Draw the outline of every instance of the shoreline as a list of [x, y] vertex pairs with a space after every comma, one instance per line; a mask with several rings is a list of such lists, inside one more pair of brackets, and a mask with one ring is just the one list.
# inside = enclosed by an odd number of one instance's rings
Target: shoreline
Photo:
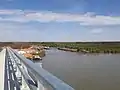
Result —
[[120, 52], [115, 52], [111, 51], [105, 52], [105, 50], [97, 52], [90, 52], [86, 50], [79, 50], [78, 52], [78, 49], [74, 49], [66, 48], [56, 48], [59, 50], [71, 52], [75, 52], [83, 54], [96, 54], [94, 55], [101, 54], [120, 54]]

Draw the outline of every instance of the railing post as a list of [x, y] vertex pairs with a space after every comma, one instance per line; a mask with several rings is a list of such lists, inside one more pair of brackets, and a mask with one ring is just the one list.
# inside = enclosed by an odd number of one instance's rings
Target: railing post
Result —
[[38, 86], [37, 90], [48, 90], [46, 89], [45, 89], [41, 82], [38, 80], [37, 82]]
[[[16, 76], [18, 80], [20, 85], [21, 85], [21, 90], [30, 90], [28, 86], [26, 83], [25, 79], [24, 78], [22, 75], [18, 67], [17, 67]], [[27, 68], [24, 66], [24, 64], [22, 64], [22, 62], [20, 62], [20, 60], [17, 59], [15, 59], [17, 63], [20, 66], [21, 69], [24, 69], [26, 72], [27, 73]], [[16, 65], [17, 66], [17, 65]]]
[[30, 90], [24, 79], [23, 75], [22, 77], [22, 85], [21, 90]]
[[21, 86], [22, 83], [22, 76], [20, 71], [18, 67], [17, 66], [16, 76], [18, 81]]
[[[21, 90], [30, 90], [27, 84], [26, 83], [26, 82], [23, 76], [22, 77], [22, 85]], [[27, 74], [28, 74], [28, 72], [26, 67], [23, 63], [19, 63], [21, 64], [21, 68], [24, 69]]]

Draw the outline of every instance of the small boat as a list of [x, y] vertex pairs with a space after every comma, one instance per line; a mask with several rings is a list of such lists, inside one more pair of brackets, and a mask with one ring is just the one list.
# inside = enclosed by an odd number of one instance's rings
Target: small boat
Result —
[[42, 58], [38, 55], [34, 55], [33, 58], [33, 60], [42, 60]]
[[44, 47], [44, 49], [49, 49], [49, 47]]

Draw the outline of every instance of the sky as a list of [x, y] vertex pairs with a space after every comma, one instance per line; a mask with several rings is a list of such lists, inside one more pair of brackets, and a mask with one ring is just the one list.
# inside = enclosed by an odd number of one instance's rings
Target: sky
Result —
[[33, 41], [38, 42], [42, 41], [46, 42], [49, 41], [60, 42], [64, 42], [69, 41], [67, 42], [86, 41], [120, 41], [120, 0], [0, 0], [0, 41], [6, 42], [7, 41], [11, 42], [12, 41]]

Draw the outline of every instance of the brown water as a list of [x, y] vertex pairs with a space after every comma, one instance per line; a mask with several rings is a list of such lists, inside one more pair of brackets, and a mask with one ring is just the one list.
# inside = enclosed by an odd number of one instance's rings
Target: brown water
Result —
[[56, 76], [63, 80], [65, 82], [72, 86], [75, 90], [120, 90], [120, 56], [119, 54], [113, 55], [85, 55], [77, 53], [61, 51], [60, 50], [52, 49], [53, 50], [48, 50], [46, 53], [46, 57], [44, 57], [42, 63], [43, 61], [43, 68], [54, 74]]

